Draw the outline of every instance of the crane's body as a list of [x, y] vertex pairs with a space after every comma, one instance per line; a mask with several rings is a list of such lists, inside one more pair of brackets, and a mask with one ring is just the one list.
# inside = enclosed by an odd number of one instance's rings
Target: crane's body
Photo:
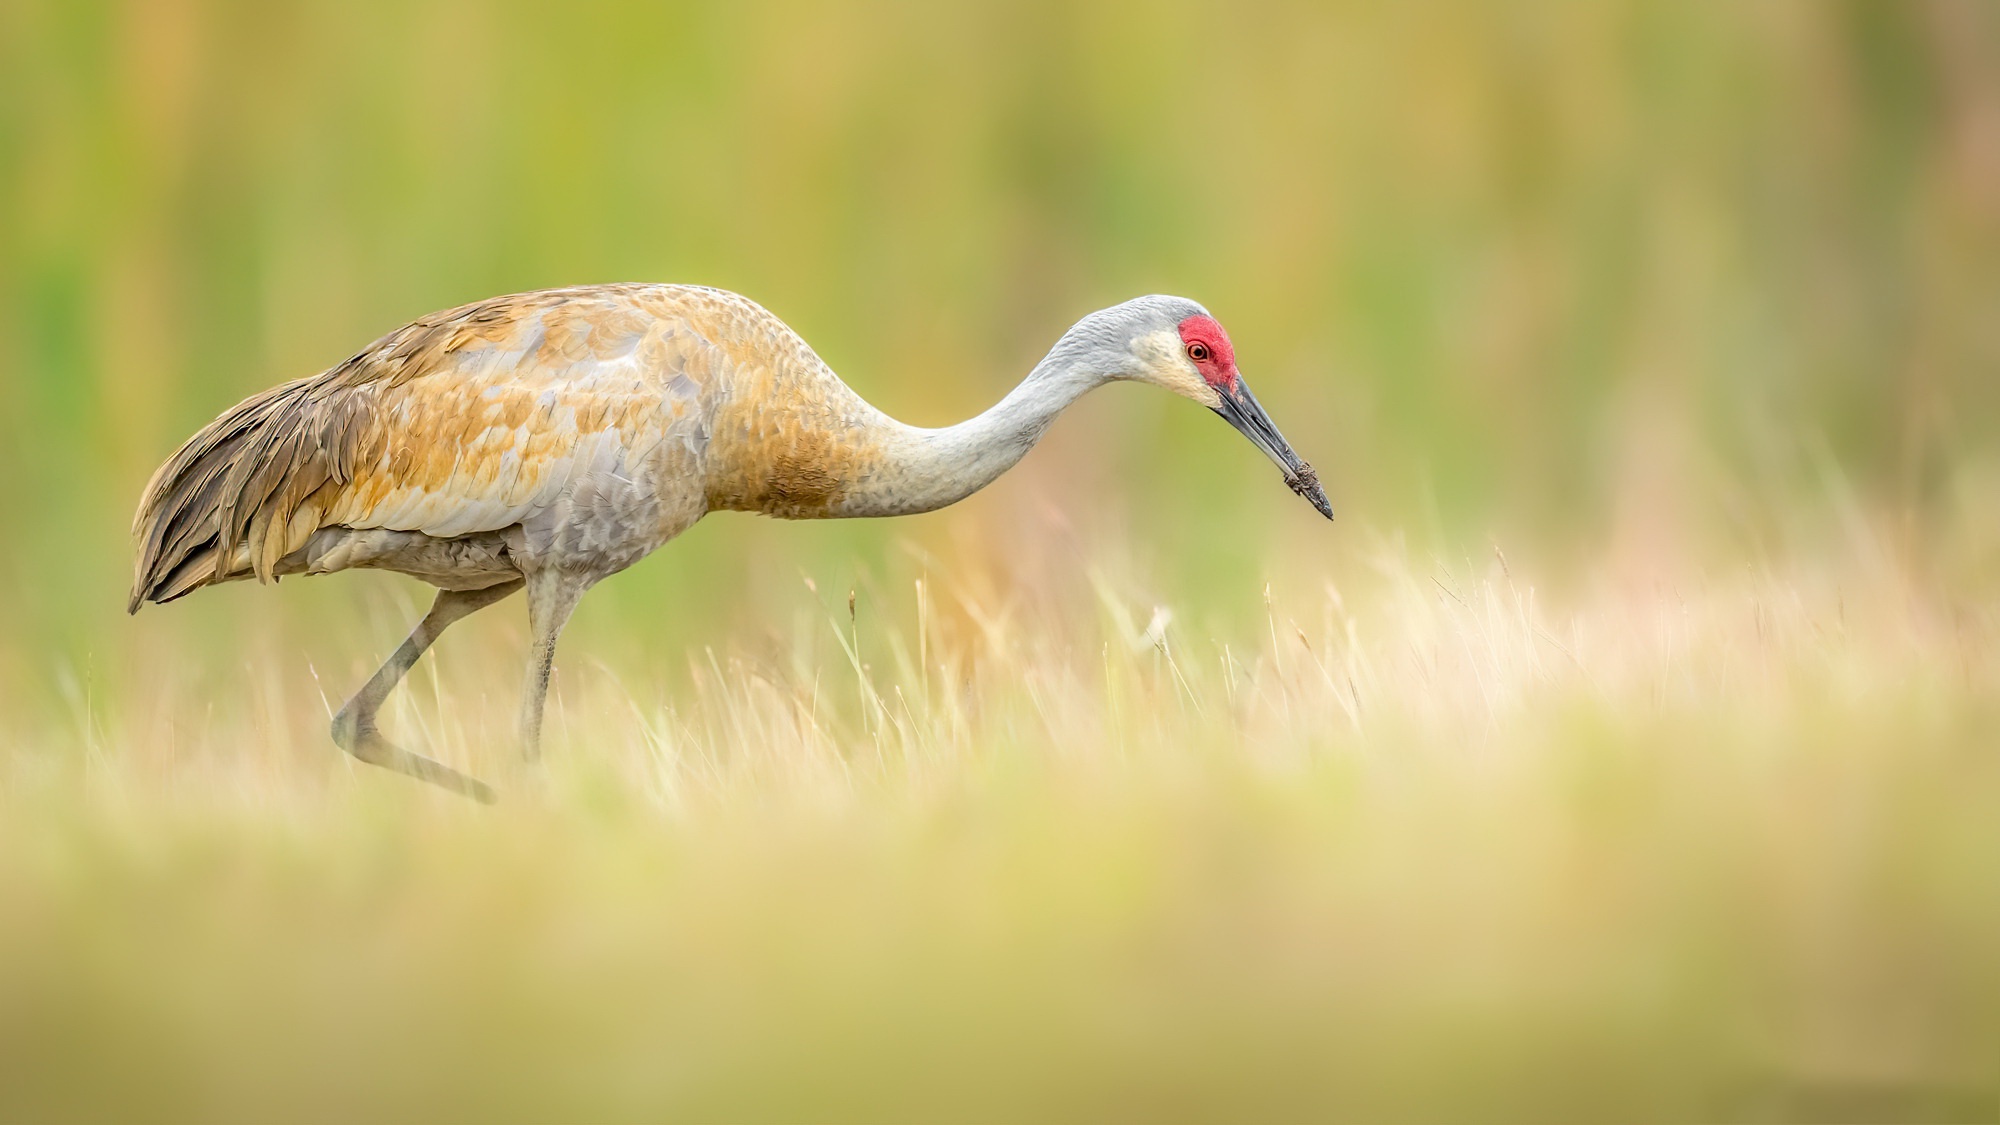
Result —
[[978, 490], [1021, 459], [1063, 407], [1096, 385], [1119, 377], [1157, 382], [1223, 413], [1286, 469], [1288, 482], [1330, 516], [1322, 493], [1236, 375], [1226, 335], [1196, 304], [1176, 298], [1141, 298], [1082, 320], [1016, 390], [987, 412], [956, 426], [930, 430], [898, 423], [854, 394], [780, 319], [736, 293], [689, 286], [619, 285], [550, 290], [492, 299], [420, 318], [324, 373], [274, 388], [239, 403], [194, 436], [152, 476], [134, 524], [138, 553], [130, 610], [219, 582], [364, 568], [400, 571], [439, 587], [438, 601], [404, 646], [335, 719], [334, 738], [357, 756], [489, 800], [482, 783], [383, 741], [373, 722], [382, 698], [449, 623], [525, 587], [534, 642], [522, 719], [523, 744], [534, 754], [556, 637], [583, 592], [674, 538], [711, 510], [745, 510], [789, 519], [899, 515], [941, 508]]

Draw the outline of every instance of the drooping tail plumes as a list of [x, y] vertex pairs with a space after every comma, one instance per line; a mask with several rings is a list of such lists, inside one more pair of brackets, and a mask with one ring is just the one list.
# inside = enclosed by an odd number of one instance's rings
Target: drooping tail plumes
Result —
[[315, 528], [323, 504], [314, 500], [328, 484], [343, 485], [350, 479], [361, 399], [348, 388], [335, 386], [323, 375], [278, 386], [240, 402], [197, 433], [159, 468], [148, 483], [132, 527], [138, 550], [127, 612], [136, 612], [144, 602], [168, 602], [205, 585], [253, 575], [263, 582], [274, 579], [279, 560], [303, 544]]

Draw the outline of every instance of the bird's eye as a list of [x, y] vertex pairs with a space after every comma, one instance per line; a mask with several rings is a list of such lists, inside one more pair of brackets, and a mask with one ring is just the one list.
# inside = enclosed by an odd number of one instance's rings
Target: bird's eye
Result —
[[1188, 345], [1186, 351], [1191, 360], [1198, 362], [1208, 360], [1210, 353], [1209, 349], [1204, 343], [1196, 342]]

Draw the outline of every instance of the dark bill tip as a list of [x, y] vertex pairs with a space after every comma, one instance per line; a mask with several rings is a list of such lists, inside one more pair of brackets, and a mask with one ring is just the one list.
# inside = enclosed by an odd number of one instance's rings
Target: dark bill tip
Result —
[[1245, 381], [1239, 375], [1231, 388], [1220, 391], [1220, 404], [1215, 411], [1266, 454], [1283, 471], [1287, 485], [1329, 520], [1334, 519], [1334, 513], [1312, 467], [1301, 459], [1278, 430]]
[[1307, 500], [1321, 514], [1330, 521], [1335, 520], [1335, 515], [1320, 483], [1315, 470], [1309, 465], [1301, 463], [1299, 472], [1295, 475], [1287, 475], [1286, 484], [1296, 493]]

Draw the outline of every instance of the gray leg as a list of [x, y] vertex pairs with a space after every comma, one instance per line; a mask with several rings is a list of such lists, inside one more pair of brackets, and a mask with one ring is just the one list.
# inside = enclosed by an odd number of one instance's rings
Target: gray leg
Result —
[[332, 725], [332, 740], [357, 759], [427, 781], [489, 804], [496, 798], [490, 787], [432, 759], [397, 747], [382, 737], [376, 724], [377, 712], [385, 699], [422, 655], [449, 625], [520, 590], [524, 583], [519, 579], [477, 591], [439, 591], [432, 607], [399, 648], [335, 716]]
[[595, 577], [566, 572], [554, 568], [532, 572], [526, 578], [531, 639], [528, 666], [520, 723], [520, 736], [524, 757], [532, 763], [540, 759], [540, 738], [544, 707], [553, 665], [554, 652], [559, 635], [583, 595], [597, 581]]

